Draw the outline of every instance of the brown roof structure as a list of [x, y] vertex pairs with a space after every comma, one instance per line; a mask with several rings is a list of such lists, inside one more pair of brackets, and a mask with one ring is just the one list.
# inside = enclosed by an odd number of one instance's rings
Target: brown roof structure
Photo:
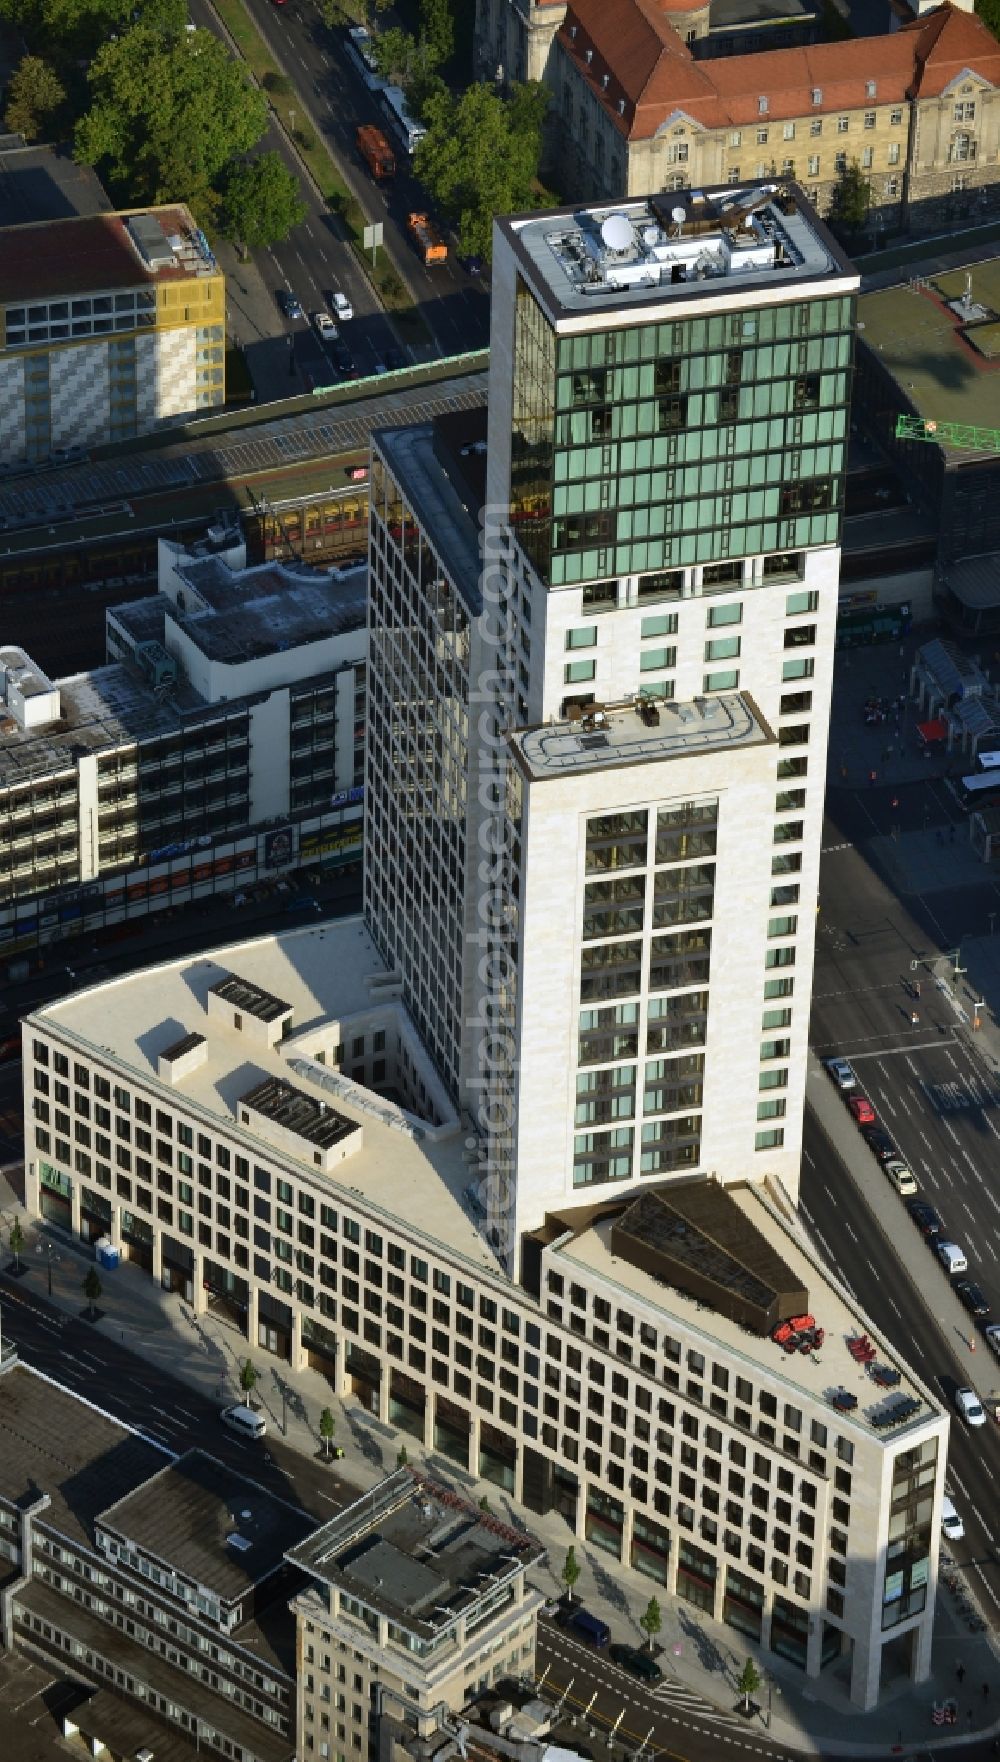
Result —
[[[674, 0], [571, 0], [557, 41], [624, 135], [631, 139], [649, 139], [678, 111], [707, 129], [830, 113], [941, 95], [963, 73], [979, 74], [991, 85], [1000, 86], [1000, 45], [979, 18], [955, 9], [949, 1], [892, 34], [697, 61], [670, 21]], [[767, 97], [767, 112], [760, 112], [759, 98]]]
[[192, 272], [178, 260], [154, 270], [140, 254], [127, 229], [127, 222], [143, 215], [161, 225], [165, 241], [172, 236], [189, 236], [195, 226], [190, 212], [180, 205], [125, 214], [109, 213], [44, 221], [0, 229], [0, 305], [69, 295], [131, 289], [160, 282], [190, 279]]

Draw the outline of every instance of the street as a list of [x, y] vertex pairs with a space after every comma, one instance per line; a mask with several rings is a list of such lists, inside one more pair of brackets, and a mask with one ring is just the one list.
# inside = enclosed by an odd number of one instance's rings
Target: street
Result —
[[[404, 155], [397, 151], [397, 175], [387, 187], [375, 184], [356, 151], [355, 134], [359, 123], [384, 121], [371, 94], [346, 54], [342, 31], [325, 27], [309, 0], [292, 0], [277, 8], [268, 0], [248, 0], [248, 9], [273, 54], [291, 77], [317, 126], [334, 149], [349, 188], [370, 221], [381, 221], [440, 353], [449, 355], [489, 345], [489, 296], [486, 284], [464, 272], [451, 247], [447, 263], [427, 269], [416, 255], [406, 227], [406, 215], [429, 205], [427, 195], [406, 168]], [[309, 311], [320, 290], [341, 284], [354, 300], [355, 281], [330, 279], [330, 271], [311, 259], [311, 244], [299, 238], [300, 227], [286, 244], [273, 248], [274, 263]], [[194, 0], [192, 15], [200, 23], [208, 23], [209, 0]], [[378, 347], [385, 347], [385, 335], [375, 326], [372, 339]], [[350, 255], [347, 245], [340, 245], [338, 263]], [[356, 300], [356, 311], [367, 309]]]

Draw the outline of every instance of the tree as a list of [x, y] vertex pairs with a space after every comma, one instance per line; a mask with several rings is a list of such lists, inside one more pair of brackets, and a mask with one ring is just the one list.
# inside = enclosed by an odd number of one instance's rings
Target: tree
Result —
[[407, 1450], [405, 1444], [400, 1446], [397, 1456], [397, 1467], [403, 1467], [407, 1466], [409, 1460]]
[[36, 139], [45, 131], [45, 126], [64, 104], [66, 99], [65, 88], [51, 65], [39, 56], [25, 55], [9, 80], [5, 125], [11, 132], [22, 135], [27, 142]]
[[748, 1658], [745, 1665], [737, 1686], [739, 1691], [744, 1697], [744, 1713], [749, 1715], [751, 1697], [758, 1691], [761, 1685], [761, 1679], [760, 1674], [752, 1658]]
[[84, 1293], [88, 1301], [88, 1313], [89, 1319], [94, 1320], [95, 1307], [101, 1296], [103, 1289], [102, 1282], [98, 1273], [96, 1267], [90, 1267], [83, 1282]]
[[575, 1554], [575, 1547], [571, 1545], [567, 1552], [561, 1575], [562, 1581], [566, 1588], [568, 1599], [572, 1603], [574, 1589], [581, 1575], [582, 1570]]
[[336, 1428], [336, 1422], [332, 1410], [326, 1406], [321, 1413], [319, 1423], [319, 1429], [320, 1437], [323, 1442], [326, 1459], [329, 1460], [331, 1446]]
[[249, 1357], [240, 1366], [239, 1380], [241, 1389], [247, 1396], [249, 1405], [253, 1407], [253, 1393], [259, 1381], [259, 1373]]
[[75, 157], [98, 168], [116, 193], [134, 204], [185, 199], [200, 216], [214, 207], [213, 187], [228, 161], [254, 147], [267, 126], [267, 102], [218, 39], [202, 29], [173, 40], [142, 24], [101, 47], [87, 72], [92, 103], [75, 128]]
[[19, 1220], [16, 1217], [10, 1228], [9, 1235], [10, 1248], [14, 1258], [14, 1268], [16, 1272], [20, 1272], [20, 1258], [24, 1245], [24, 1233]]
[[221, 186], [220, 225], [225, 236], [247, 248], [266, 246], [286, 238], [291, 230], [305, 218], [307, 210], [301, 196], [298, 181], [276, 152], [270, 151], [250, 160], [234, 161], [224, 173]]
[[480, 1499], [479, 1504], [479, 1508], [485, 1513], [489, 1514], [492, 1510], [488, 1497], [484, 1494]]
[[429, 95], [421, 112], [428, 131], [415, 150], [415, 171], [448, 221], [456, 228], [462, 254], [490, 258], [493, 216], [539, 205], [536, 181], [548, 92], [537, 83], [514, 87], [509, 99], [501, 99], [489, 84], [470, 85], [456, 100], [444, 88]]
[[650, 1598], [646, 1611], [639, 1617], [639, 1624], [647, 1637], [647, 1643], [651, 1651], [653, 1641], [662, 1628], [662, 1615], [660, 1606], [655, 1596]]
[[832, 226], [847, 233], [857, 233], [863, 226], [871, 204], [872, 188], [870, 180], [864, 175], [856, 158], [845, 165], [840, 172], [831, 199], [828, 217]]
[[419, 0], [419, 36], [433, 52], [439, 64], [447, 63], [453, 55], [455, 46], [455, 29], [450, 0]]
[[975, 0], [975, 12], [994, 36], [1000, 39], [1000, 0]]
[[0, 0], [0, 17], [17, 25], [30, 47], [42, 50], [56, 65], [61, 75], [68, 80], [79, 64], [86, 65], [109, 39], [116, 36], [120, 39], [138, 23], [160, 34], [178, 39], [186, 34], [187, 0]]

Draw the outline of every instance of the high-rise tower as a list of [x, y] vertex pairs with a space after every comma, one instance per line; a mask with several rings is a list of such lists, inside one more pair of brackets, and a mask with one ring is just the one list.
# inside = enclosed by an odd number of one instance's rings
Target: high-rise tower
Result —
[[[848, 416], [855, 274], [797, 191], [769, 186], [506, 219], [496, 225], [483, 550], [463, 693], [483, 708], [467, 720], [470, 761], [461, 887], [466, 939], [473, 925], [487, 948], [444, 1004], [464, 1017], [458, 1091], [480, 1116], [489, 1148], [481, 1191], [497, 1245], [511, 1264], [518, 1239], [557, 1206], [609, 1197], [644, 1180], [703, 1172], [725, 1180], [767, 1175], [797, 1190]], [[369, 814], [378, 819], [380, 793], [401, 783], [369, 772]], [[381, 596], [373, 585], [373, 694]]]

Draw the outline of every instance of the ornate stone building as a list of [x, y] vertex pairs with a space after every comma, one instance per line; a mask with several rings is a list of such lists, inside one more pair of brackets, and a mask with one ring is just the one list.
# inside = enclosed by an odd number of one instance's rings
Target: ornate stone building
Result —
[[480, 18], [503, 16], [509, 28], [504, 77], [543, 77], [553, 89], [553, 139], [559, 142], [563, 185], [570, 199], [613, 200], [642, 192], [785, 175], [800, 182], [821, 214], [827, 211], [841, 169], [855, 160], [872, 186], [871, 229], [874, 239], [897, 230], [923, 231], [994, 213], [1000, 208], [1000, 45], [978, 19], [946, 1], [886, 36], [697, 60], [686, 38], [694, 28], [691, 0], [571, 0], [564, 6], [539, 3], [522, 12], [511, 0], [480, 0]]

